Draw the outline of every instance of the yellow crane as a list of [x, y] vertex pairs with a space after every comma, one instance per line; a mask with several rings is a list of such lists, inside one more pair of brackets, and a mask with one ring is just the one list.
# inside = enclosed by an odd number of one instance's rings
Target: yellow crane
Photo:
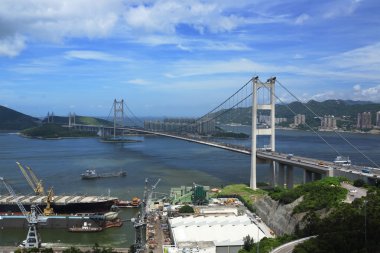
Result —
[[54, 215], [54, 211], [52, 207], [51, 208], [51, 204], [53, 201], [54, 192], [53, 194], [53, 188], [51, 187], [48, 191], [47, 197], [46, 200], [46, 204], [47, 204], [43, 211], [44, 215], [47, 216]]
[[18, 162], [16, 162], [22, 173], [26, 179], [28, 183], [31, 187], [37, 196], [38, 195], [45, 195], [44, 189], [42, 184], [42, 180], [38, 180], [38, 179], [30, 167], [27, 166], [28, 172], [26, 171], [22, 165]]
[[[29, 166], [26, 166], [27, 170], [25, 170], [23, 166], [18, 162], [16, 162], [22, 173], [26, 179], [28, 183], [32, 188], [36, 195], [46, 195], [42, 184], [42, 180], [39, 180], [33, 171]], [[53, 201], [54, 193], [53, 194], [53, 189], [52, 187], [48, 190], [46, 198], [46, 208], [44, 208], [43, 212], [45, 216], [53, 215], [54, 211], [51, 205]]]

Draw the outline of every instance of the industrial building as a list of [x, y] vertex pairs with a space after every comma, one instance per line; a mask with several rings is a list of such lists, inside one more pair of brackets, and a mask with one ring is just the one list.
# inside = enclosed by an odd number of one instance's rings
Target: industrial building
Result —
[[[169, 219], [169, 225], [174, 245], [170, 246], [171, 250], [168, 252], [196, 252], [219, 253], [237, 253], [242, 248], [244, 243], [243, 238], [249, 235], [256, 242], [266, 236], [251, 219], [246, 215], [220, 214], [222, 215], [205, 215], [197, 216], [177, 217]], [[183, 249], [183, 244], [189, 245], [187, 249]], [[204, 245], [204, 249], [200, 248], [200, 245]], [[215, 248], [211, 245], [214, 244]]]

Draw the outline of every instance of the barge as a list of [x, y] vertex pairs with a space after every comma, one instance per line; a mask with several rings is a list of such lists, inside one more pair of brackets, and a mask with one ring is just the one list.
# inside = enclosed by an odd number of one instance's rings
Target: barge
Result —
[[115, 172], [107, 173], [97, 173], [96, 170], [86, 169], [88, 170], [84, 171], [86, 172], [81, 174], [81, 178], [85, 180], [88, 179], [109, 178], [107, 177], [124, 177], [126, 176], [126, 172], [124, 171]]
[[[64, 214], [87, 213], [104, 213], [110, 211], [111, 207], [117, 202], [118, 198], [114, 197], [104, 196], [97, 196], [75, 195], [56, 195], [58, 196], [53, 196], [50, 205], [53, 209], [55, 214]], [[11, 214], [21, 212], [16, 202], [18, 201], [24, 206], [27, 211], [30, 211], [30, 206], [35, 205], [39, 207], [42, 211], [47, 205], [47, 196], [42, 196], [20, 195], [14, 198], [10, 195], [0, 195], [0, 213]]]

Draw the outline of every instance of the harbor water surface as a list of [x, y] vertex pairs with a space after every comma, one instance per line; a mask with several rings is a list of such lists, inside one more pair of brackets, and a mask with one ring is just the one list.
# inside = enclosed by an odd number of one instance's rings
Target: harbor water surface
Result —
[[[18, 194], [32, 194], [32, 190], [16, 165], [16, 161], [31, 167], [38, 177], [43, 180], [45, 189], [52, 187], [56, 195], [69, 194], [108, 195], [115, 196], [127, 201], [135, 196], [142, 197], [144, 188], [144, 181], [147, 177], [153, 182], [162, 178], [156, 190], [161, 193], [168, 194], [171, 187], [183, 185], [190, 185], [194, 183], [218, 187], [231, 183], [249, 183], [250, 156], [201, 145], [168, 138], [152, 136], [144, 136], [142, 142], [128, 143], [103, 143], [95, 138], [87, 138], [52, 140], [43, 140], [23, 138], [13, 133], [0, 133], [0, 175], [8, 180]], [[73, 234], [64, 229], [41, 229], [42, 242], [83, 245], [93, 245], [98, 242], [101, 246], [128, 247], [134, 242], [134, 231], [131, 223], [126, 221], [122, 228], [113, 228], [97, 233], [88, 233]], [[276, 151], [332, 161], [337, 155], [320, 139], [311, 132], [278, 130], [276, 137]], [[343, 133], [348, 139], [376, 163], [380, 164], [380, 135]], [[367, 160], [334, 133], [327, 132], [321, 134], [331, 145], [345, 156], [349, 156], [354, 164], [366, 164], [374, 168]], [[0, 228], [0, 245], [14, 245], [25, 239], [26, 230]], [[81, 180], [80, 174], [87, 169], [95, 169], [99, 172], [104, 173], [123, 170], [127, 172], [127, 176], [92, 180]], [[267, 182], [269, 174], [266, 165], [260, 165], [258, 169], [258, 181]], [[134, 209], [126, 209], [121, 212], [122, 219], [128, 220], [134, 216], [138, 210]], [[249, 144], [249, 140], [229, 140], [225, 142]], [[8, 194], [4, 186], [0, 186], [0, 194]], [[299, 170], [296, 180], [300, 181], [302, 176]], [[261, 139], [259, 143], [264, 144], [265, 139]]]

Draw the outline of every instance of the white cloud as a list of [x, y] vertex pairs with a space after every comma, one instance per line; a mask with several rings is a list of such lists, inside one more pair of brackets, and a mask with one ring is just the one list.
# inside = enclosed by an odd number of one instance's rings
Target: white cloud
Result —
[[346, 16], [352, 14], [359, 6], [362, 1], [363, 0], [335, 0], [337, 1], [332, 1], [327, 5], [325, 9], [325, 14], [324, 12], [323, 17], [328, 19], [333, 18], [340, 16]]
[[212, 32], [229, 31], [233, 29], [243, 22], [242, 18], [232, 15], [223, 14], [223, 11], [216, 2], [203, 2], [196, 0], [181, 2], [169, 0], [158, 0], [150, 4], [142, 3], [138, 5], [133, 5], [128, 7], [124, 14], [125, 22], [131, 27], [135, 29], [142, 29], [149, 32], [161, 32], [169, 34], [174, 34], [178, 25], [182, 24], [186, 24], [191, 26], [202, 34], [206, 29]]
[[332, 65], [341, 68], [353, 68], [357, 69], [359, 68], [363, 70], [372, 70], [376, 69], [376, 70], [380, 69], [380, 42], [358, 48], [339, 54], [329, 57], [323, 59], [327, 61]]
[[311, 96], [309, 100], [323, 101], [325, 100], [332, 99], [336, 99], [337, 97], [337, 93], [334, 91], [327, 91], [325, 92], [319, 93]]
[[145, 85], [149, 83], [148, 81], [141, 79], [130, 79], [132, 80], [128, 80], [127, 83], [138, 85]]
[[11, 57], [17, 56], [25, 47], [25, 38], [20, 35], [16, 34], [11, 36], [3, 38], [0, 37], [0, 55]]
[[366, 88], [362, 88], [361, 85], [356, 85], [353, 87], [354, 95], [355, 93], [355, 98], [361, 100], [380, 101], [380, 85], [378, 85], [371, 87]]
[[68, 0], [2, 0], [0, 3], [0, 15], [1, 19], [0, 30], [0, 42], [4, 47], [4, 42], [11, 37], [16, 42], [15, 46], [8, 51], [11, 56], [15, 56], [24, 48], [25, 38], [29, 41], [37, 41], [60, 42], [67, 38], [83, 37], [90, 38], [100, 38], [109, 35], [117, 21], [123, 6], [122, 0], [78, 0], [74, 1]]
[[305, 57], [303, 55], [299, 54], [295, 54], [293, 57], [293, 59], [302, 59]]
[[109, 61], [125, 61], [126, 59], [116, 56], [101, 52], [97, 51], [83, 50], [74, 50], [70, 51], [67, 51], [65, 54], [65, 58], [68, 59], [73, 59], [90, 60]]
[[309, 15], [304, 13], [305, 14], [302, 14], [296, 18], [295, 23], [295, 24], [300, 25], [304, 24], [306, 21], [310, 19], [310, 16]]
[[173, 63], [170, 67], [170, 71], [164, 75], [169, 78], [174, 78], [191, 76], [206, 75], [220, 74], [247, 73], [253, 75], [253, 73], [274, 73], [295, 72], [299, 71], [298, 68], [291, 66], [279, 66], [268, 64], [258, 63], [254, 61], [243, 58], [238, 59], [233, 59], [222, 61], [180, 61]]

